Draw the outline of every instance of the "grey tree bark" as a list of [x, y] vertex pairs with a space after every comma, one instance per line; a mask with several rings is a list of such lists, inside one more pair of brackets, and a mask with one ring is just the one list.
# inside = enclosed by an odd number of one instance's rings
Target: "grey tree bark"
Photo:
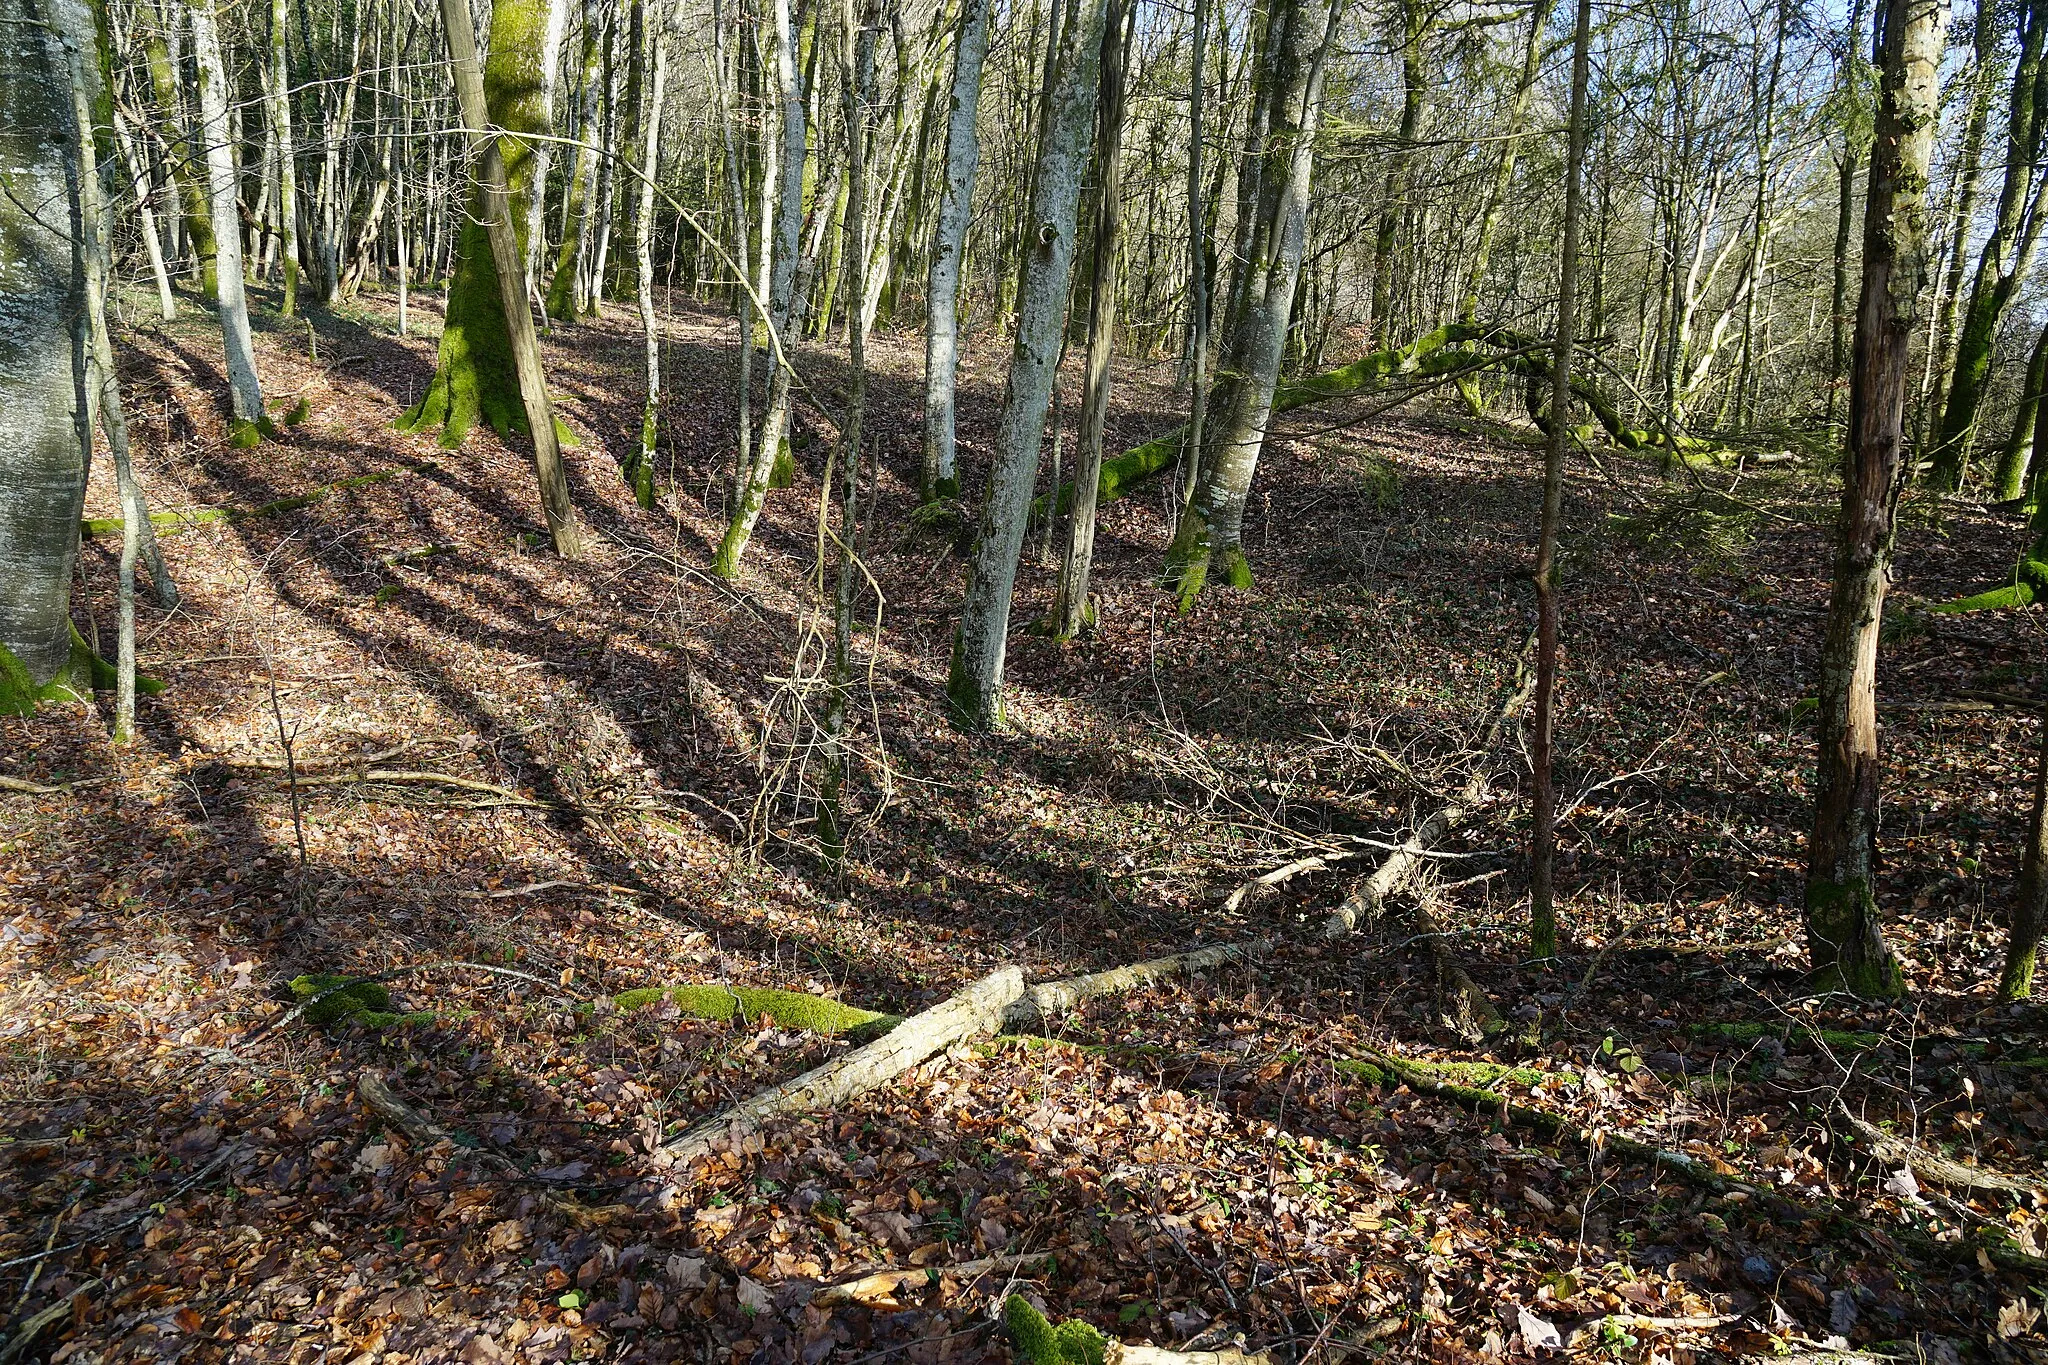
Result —
[[959, 298], [963, 260], [979, 156], [976, 117], [986, 50], [989, 0], [961, 0], [948, 123], [944, 179], [928, 282], [923, 461], [921, 467], [921, 492], [926, 499], [958, 497], [959, 486], [956, 463], [955, 408], [959, 346]]
[[662, 114], [667, 75], [666, 26], [661, 2], [649, 7], [645, 25], [647, 75], [642, 116], [642, 137], [635, 239], [637, 302], [642, 324], [645, 361], [646, 396], [638, 450], [628, 475], [640, 507], [652, 509], [655, 499], [654, 464], [661, 392], [660, 336], [654, 301], [653, 232]]
[[1185, 611], [1213, 576], [1232, 587], [1249, 587], [1252, 577], [1242, 549], [1242, 517], [1268, 425], [1301, 265], [1325, 66], [1342, 14], [1342, 0], [1311, 0], [1308, 14], [1300, 0], [1283, 0], [1270, 15], [1268, 42], [1276, 45], [1277, 61], [1267, 65], [1275, 84], [1256, 209], [1229, 326], [1226, 358], [1210, 406], [1213, 425], [1204, 442], [1194, 487], [1168, 554], [1168, 576]]
[[1012, 596], [1025, 533], [1056, 362], [1062, 347], [1086, 139], [1094, 112], [1106, 0], [1069, 0], [1067, 20], [1059, 27], [1056, 71], [1036, 155], [1012, 357], [997, 429], [990, 483], [968, 567], [967, 588], [953, 649], [947, 692], [953, 719], [965, 729], [988, 730], [1002, 724], [1002, 678]]
[[[1125, 119], [1125, 64], [1135, 7], [1126, 12], [1123, 0], [1111, 0], [1103, 34], [1099, 104], [1094, 157], [1096, 176], [1094, 195], [1095, 236], [1090, 281], [1090, 317], [1082, 401], [1080, 442], [1074, 475], [1074, 499], [1050, 624], [1055, 639], [1071, 640], [1093, 624], [1088, 598], [1117, 308], [1118, 270], [1122, 240], [1121, 151]], [[1054, 468], [1053, 487], [1059, 488], [1058, 469]]]
[[267, 417], [253, 351], [244, 281], [241, 233], [237, 205], [237, 181], [228, 111], [231, 93], [210, 0], [187, 0], [187, 13], [193, 44], [200, 112], [198, 134], [203, 152], [215, 256], [216, 292], [230, 389], [233, 439], [237, 445], [251, 446], [263, 435], [274, 435]]
[[76, 677], [69, 597], [83, 503], [89, 435], [87, 322], [78, 171], [67, 131], [72, 121], [68, 77], [45, 40], [43, 24], [63, 21], [62, 9], [46, 0], [0, 0], [0, 53], [7, 75], [0, 82], [0, 163], [7, 166], [8, 193], [0, 196], [0, 711], [26, 715], [40, 693], [84, 690], [88, 681]]

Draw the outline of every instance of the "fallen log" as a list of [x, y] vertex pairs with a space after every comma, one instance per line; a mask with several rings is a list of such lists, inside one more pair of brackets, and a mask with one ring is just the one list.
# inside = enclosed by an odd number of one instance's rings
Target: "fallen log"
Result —
[[724, 1112], [693, 1125], [657, 1148], [657, 1157], [679, 1167], [708, 1154], [721, 1142], [737, 1142], [758, 1132], [768, 1121], [786, 1114], [832, 1108], [899, 1075], [955, 1043], [998, 1030], [1010, 1007], [1025, 994], [1021, 972], [1013, 965], [991, 973], [931, 1009], [910, 1018], [882, 1036], [792, 1080], [755, 1094]]
[[816, 1307], [844, 1306], [857, 1303], [870, 1304], [895, 1298], [902, 1290], [937, 1284], [944, 1277], [970, 1283], [990, 1273], [1048, 1261], [1050, 1257], [1040, 1254], [1019, 1256], [994, 1256], [946, 1266], [916, 1267], [896, 1267], [818, 1289], [809, 1301]]
[[1233, 961], [1241, 961], [1266, 949], [1266, 942], [1260, 940], [1237, 944], [1221, 945], [1028, 987], [1006, 1008], [1003, 1021], [1007, 1029], [1030, 1029], [1055, 1019], [1090, 1000], [1138, 988], [1170, 976], [1194, 972]]
[[1488, 795], [1494, 775], [1492, 756], [1507, 726], [1532, 694], [1535, 676], [1528, 665], [1530, 649], [1535, 639], [1533, 631], [1518, 654], [1516, 670], [1502, 703], [1489, 722], [1473, 752], [1468, 779], [1457, 797], [1432, 812], [1367, 876], [1352, 886], [1340, 906], [1325, 922], [1325, 937], [1340, 938], [1352, 932], [1360, 922], [1377, 916], [1388, 898], [1408, 886], [1428, 859], [1431, 846], [1463, 824]]
[[1996, 1191], [2042, 1198], [2042, 1185], [1988, 1169], [1970, 1166], [1932, 1151], [1912, 1141], [1884, 1131], [1856, 1116], [1839, 1097], [1835, 1105], [1836, 1115], [1879, 1160], [1889, 1165], [1907, 1167], [1917, 1178], [1948, 1187], [1982, 1191]]
[[[303, 494], [285, 497], [250, 508], [211, 508], [149, 513], [149, 520], [161, 535], [174, 534], [200, 524], [219, 522], [237, 523], [305, 508], [338, 492], [351, 491], [376, 484], [406, 473], [426, 473], [438, 468], [432, 461], [418, 466], [409, 466], [355, 476], [319, 486]], [[86, 536], [123, 534], [123, 518], [81, 519], [80, 532]]]

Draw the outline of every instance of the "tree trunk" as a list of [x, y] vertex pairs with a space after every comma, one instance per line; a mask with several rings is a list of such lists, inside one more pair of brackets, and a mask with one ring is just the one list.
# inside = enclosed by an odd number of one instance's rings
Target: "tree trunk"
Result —
[[[503, 346], [513, 371], [512, 385], [533, 443], [536, 473], [543, 509], [558, 555], [577, 559], [582, 551], [521, 269], [517, 214], [511, 176], [491, 124], [512, 129], [531, 125], [509, 108], [494, 119], [486, 104], [484, 72], [480, 67], [466, 0], [440, 0], [455, 87], [477, 174], [474, 220], [464, 235], [484, 238], [458, 264], [458, 280], [449, 300], [452, 315], [463, 272], [492, 285]], [[536, 18], [534, 0], [496, 0], [493, 10], [491, 74], [493, 87], [501, 91], [520, 89], [512, 81], [532, 52], [521, 53], [520, 40]], [[483, 312], [468, 312], [464, 322], [480, 335]], [[444, 331], [442, 354], [445, 368], [451, 350]]]
[[976, 120], [983, 64], [986, 55], [989, 0], [961, 0], [948, 124], [944, 180], [928, 284], [923, 454], [920, 492], [927, 499], [959, 496], [955, 438], [955, 411], [959, 340], [959, 302], [961, 275], [979, 154]]
[[58, 63], [41, 25], [75, 18], [47, 0], [0, 0], [0, 53], [5, 55], [5, 118], [0, 120], [9, 192], [0, 196], [0, 349], [9, 359], [0, 366], [0, 712], [27, 715], [40, 695], [89, 695], [90, 678], [82, 675], [68, 610], [89, 450], [88, 345], [78, 172], [68, 132], [71, 122], [68, 75]]
[[1501, 209], [1512, 183], [1528, 106], [1540, 71], [1544, 34], [1553, 0], [1534, 0], [1521, 71], [1506, 119], [1507, 128], [1480, 219], [1464, 294], [1458, 312], [1459, 320], [1470, 321], [1475, 319]]
[[1586, 144], [1585, 117], [1590, 58], [1591, 0], [1578, 0], [1574, 37], [1571, 98], [1565, 178], [1565, 205], [1555, 340], [1551, 368], [1551, 398], [1539, 545], [1533, 578], [1538, 610], [1535, 699], [1531, 739], [1532, 797], [1530, 870], [1532, 955], [1541, 959], [1554, 958], [1557, 949], [1553, 873], [1555, 845], [1554, 722], [1559, 623], [1556, 553], [1561, 521], [1561, 496], [1565, 451], [1570, 435], [1570, 378], [1575, 340], [1575, 311], [1581, 230], [1582, 186]]
[[[1095, 235], [1091, 267], [1089, 332], [1082, 399], [1080, 444], [1074, 475], [1075, 494], [1050, 624], [1054, 638], [1068, 641], [1092, 626], [1094, 615], [1087, 597], [1096, 525], [1097, 499], [1115, 333], [1119, 259], [1122, 242], [1121, 155], [1125, 118], [1125, 62], [1131, 35], [1123, 0], [1110, 0], [1103, 33], [1094, 162], [1097, 169], [1094, 196]], [[1049, 508], [1046, 523], [1055, 520]]]
[[1925, 384], [1916, 435], [1925, 439], [1928, 414], [1941, 412], [1957, 346], [1956, 319], [1982, 176], [1982, 152], [1988, 126], [1989, 111], [1996, 84], [1997, 35], [2001, 29], [1991, 0], [1980, 0], [1973, 22], [1973, 63], [1970, 100], [1959, 155], [1954, 197], [1950, 215], [1948, 263], [1937, 288], [1938, 307], [1926, 356], [1931, 390]]
[[653, 231], [660, 138], [667, 73], [666, 26], [659, 1], [646, 17], [644, 40], [647, 47], [645, 101], [642, 112], [638, 201], [635, 217], [636, 296], [642, 325], [645, 362], [646, 395], [638, 447], [629, 460], [626, 477], [640, 507], [651, 510], [655, 503], [654, 459], [658, 432], [661, 389], [660, 336], [654, 300]]
[[1189, 286], [1188, 361], [1189, 411], [1186, 445], [1181, 457], [1192, 474], [1205, 438], [1211, 318], [1211, 229], [1205, 212], [1201, 178], [1204, 135], [1206, 30], [1210, 0], [1193, 0], [1190, 46], [1188, 166], [1186, 185], [1188, 221]]
[[2027, 999], [2032, 995], [2039, 946], [2048, 922], [2048, 718], [2044, 718], [2038, 743], [2031, 815], [2028, 823], [2021, 879], [2009, 926], [2007, 951], [1997, 996], [2001, 1003]]
[[199, 139], [204, 151], [216, 267], [215, 292], [224, 339], [233, 420], [230, 425], [234, 444], [247, 447], [273, 432], [266, 414], [253, 352], [244, 281], [237, 183], [227, 109], [230, 93], [210, 0], [188, 0], [188, 15], [193, 42], [200, 109]]
[[966, 729], [987, 730], [1002, 724], [1002, 676], [1012, 595], [1024, 538], [1055, 367], [1062, 348], [1086, 140], [1093, 117], [1106, 0], [1068, 0], [1068, 18], [1059, 28], [1054, 71], [1033, 169], [1028, 236], [1020, 281], [1016, 331], [1005, 394], [997, 426], [993, 469], [968, 567], [967, 585], [946, 688], [953, 719]]
[[1849, 430], [1832, 590], [1818, 686], [1819, 771], [1805, 892], [1805, 922], [1812, 965], [1823, 981], [1864, 995], [1896, 995], [1904, 988], [1900, 968], [1883, 940], [1875, 894], [1879, 759], [1875, 696], [1877, 652], [1904, 460], [1903, 422], [1909, 346], [1928, 267], [1925, 194], [1939, 99], [1939, 73], [1946, 18], [1946, 0], [1884, 0], [1879, 9], [1882, 86], [1865, 214], [1863, 279], [1858, 309]]
[[[806, 114], [796, 30], [790, 11], [790, 0], [772, 0], [776, 41], [776, 74], [781, 123], [780, 198], [774, 222], [773, 251], [767, 286], [768, 319], [784, 349], [770, 376], [767, 409], [753, 459], [743, 464], [736, 500], [714, 562], [714, 572], [724, 579], [734, 577], [780, 465], [787, 460], [787, 436], [791, 407], [791, 356], [786, 352], [798, 329], [791, 324], [798, 314], [798, 263], [801, 246], [803, 177], [807, 155]], [[819, 211], [818, 225], [826, 218]]]
[[1194, 486], [1168, 554], [1168, 576], [1185, 611], [1212, 577], [1231, 587], [1250, 587], [1251, 574], [1242, 549], [1242, 517], [1269, 421], [1302, 258], [1325, 63], [1338, 27], [1343, 0], [1309, 0], [1323, 21], [1311, 27], [1300, 0], [1283, 0], [1270, 14], [1267, 43], [1276, 45], [1277, 60], [1265, 64], [1273, 74], [1272, 117], [1261, 155], [1259, 202], [1229, 328], [1226, 360], [1209, 408], [1214, 425], [1206, 437]]
[[557, 322], [573, 322], [578, 310], [578, 277], [589, 232], [593, 197], [589, 192], [598, 154], [592, 149], [598, 135], [598, 100], [600, 85], [600, 40], [601, 12], [597, 4], [585, 4], [581, 73], [581, 109], [578, 121], [578, 144], [565, 189], [566, 225], [546, 299], [546, 312]]
[[[503, 166], [513, 242], [513, 290], [502, 290], [491, 232], [487, 231], [489, 189], [479, 183], [472, 192], [456, 248], [436, 369], [422, 398], [400, 419], [400, 429], [421, 432], [439, 429], [441, 446], [456, 448], [479, 419], [505, 439], [516, 431], [534, 437], [538, 454], [544, 438], [530, 428], [532, 397], [546, 407], [546, 394], [524, 395], [514, 331], [530, 335], [533, 327], [523, 285], [525, 206], [532, 187], [532, 144], [517, 135], [549, 132], [540, 95], [539, 61], [547, 20], [547, 0], [493, 0], [488, 58], [478, 79], [479, 92], [497, 97], [488, 111], [488, 124], [515, 135], [504, 141], [478, 138], [485, 127], [485, 105], [463, 114], [473, 151]], [[550, 500], [550, 525], [560, 549], [562, 534], [555, 519], [571, 517], [564, 488], [559, 508]], [[559, 439], [551, 426], [544, 445], [558, 451]], [[467, 102], [458, 80], [457, 99]]]
[[116, 143], [124, 172], [132, 186], [138, 212], [140, 233], [156, 287], [161, 318], [166, 322], [176, 320], [177, 309], [153, 206], [153, 194], [148, 167], [140, 154], [125, 118], [116, 110], [112, 116]]
[[1999, 501], [2010, 501], [2020, 497], [2028, 485], [2030, 469], [2036, 449], [2035, 432], [2044, 391], [2048, 389], [2048, 326], [2044, 326], [2032, 351], [2017, 404], [2012, 428], [1995, 475], [1993, 497]]
[[[844, 789], [847, 768], [845, 735], [851, 677], [852, 606], [857, 568], [853, 560], [858, 524], [859, 470], [868, 379], [863, 330], [856, 322], [849, 329], [851, 392], [837, 456], [840, 507], [833, 603], [833, 633], [828, 667], [817, 829], [824, 860], [836, 871], [843, 866], [847, 837]], [[857, 264], [865, 259], [865, 191], [867, 176], [867, 109], [872, 97], [874, 58], [874, 0], [863, 2], [861, 22], [856, 22], [853, 0], [841, 0], [842, 20], [841, 44], [843, 115], [846, 128], [849, 202], [845, 223], [849, 319], [859, 319], [867, 283]]]
[[1928, 477], [1933, 487], [1952, 492], [1962, 485], [1976, 431], [1978, 412], [1989, 378], [1998, 323], [2030, 268], [2048, 207], [2048, 175], [2038, 172], [2048, 128], [2048, 64], [2043, 61], [2044, 38], [2048, 38], [2048, 0], [2026, 0], [2021, 9], [2021, 52], [2013, 72], [2004, 178], [1993, 229], [1979, 257], [1957, 343], [1946, 403]]
[[291, 317], [296, 314], [299, 270], [298, 257], [296, 158], [291, 122], [286, 0], [270, 0], [269, 86], [266, 101], [268, 118], [277, 143], [282, 275], [282, 298], [279, 316]]
[[182, 201], [184, 228], [188, 246], [194, 254], [203, 289], [211, 294], [215, 290], [213, 229], [203, 170], [195, 177], [192, 168], [203, 165], [203, 150], [196, 150], [184, 135], [178, 91], [178, 73], [169, 48], [168, 35], [174, 23], [176, 0], [159, 0], [138, 14], [149, 77], [168, 152], [165, 168], [174, 203]]

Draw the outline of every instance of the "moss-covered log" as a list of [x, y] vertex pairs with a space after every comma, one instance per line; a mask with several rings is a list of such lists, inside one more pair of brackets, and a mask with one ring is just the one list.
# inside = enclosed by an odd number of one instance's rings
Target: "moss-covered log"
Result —
[[[1495, 368], [1546, 383], [1548, 377], [1547, 342], [1499, 326], [1463, 322], [1446, 324], [1402, 346], [1373, 351], [1344, 366], [1278, 387], [1271, 412], [1277, 417], [1315, 404], [1383, 392], [1397, 383], [1418, 383]], [[1098, 484], [1098, 502], [1115, 501], [1141, 483], [1167, 470], [1180, 458], [1187, 431], [1182, 426], [1104, 462]], [[1617, 408], [1589, 379], [1575, 377], [1571, 388], [1616, 444], [1632, 451], [1664, 444], [1660, 435], [1628, 427]], [[1063, 515], [1071, 504], [1072, 485], [1059, 490], [1059, 510]], [[1048, 496], [1040, 496], [1033, 505], [1034, 517], [1046, 515]], [[1533, 412], [1539, 425], [1548, 420]]]

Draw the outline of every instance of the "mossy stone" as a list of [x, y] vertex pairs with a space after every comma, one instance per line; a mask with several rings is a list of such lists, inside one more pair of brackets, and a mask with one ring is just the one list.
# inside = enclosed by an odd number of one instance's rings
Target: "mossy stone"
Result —
[[[293, 997], [300, 1002], [319, 1000], [305, 1011], [305, 1017], [314, 1024], [328, 1024], [355, 1014], [370, 1012], [381, 1013], [388, 1022], [399, 1017], [384, 1013], [390, 1004], [390, 992], [380, 983], [359, 980], [341, 990], [334, 990], [353, 980], [350, 976], [327, 973], [312, 973], [294, 978], [289, 984]], [[330, 991], [336, 992], [323, 999], [318, 998]]]

